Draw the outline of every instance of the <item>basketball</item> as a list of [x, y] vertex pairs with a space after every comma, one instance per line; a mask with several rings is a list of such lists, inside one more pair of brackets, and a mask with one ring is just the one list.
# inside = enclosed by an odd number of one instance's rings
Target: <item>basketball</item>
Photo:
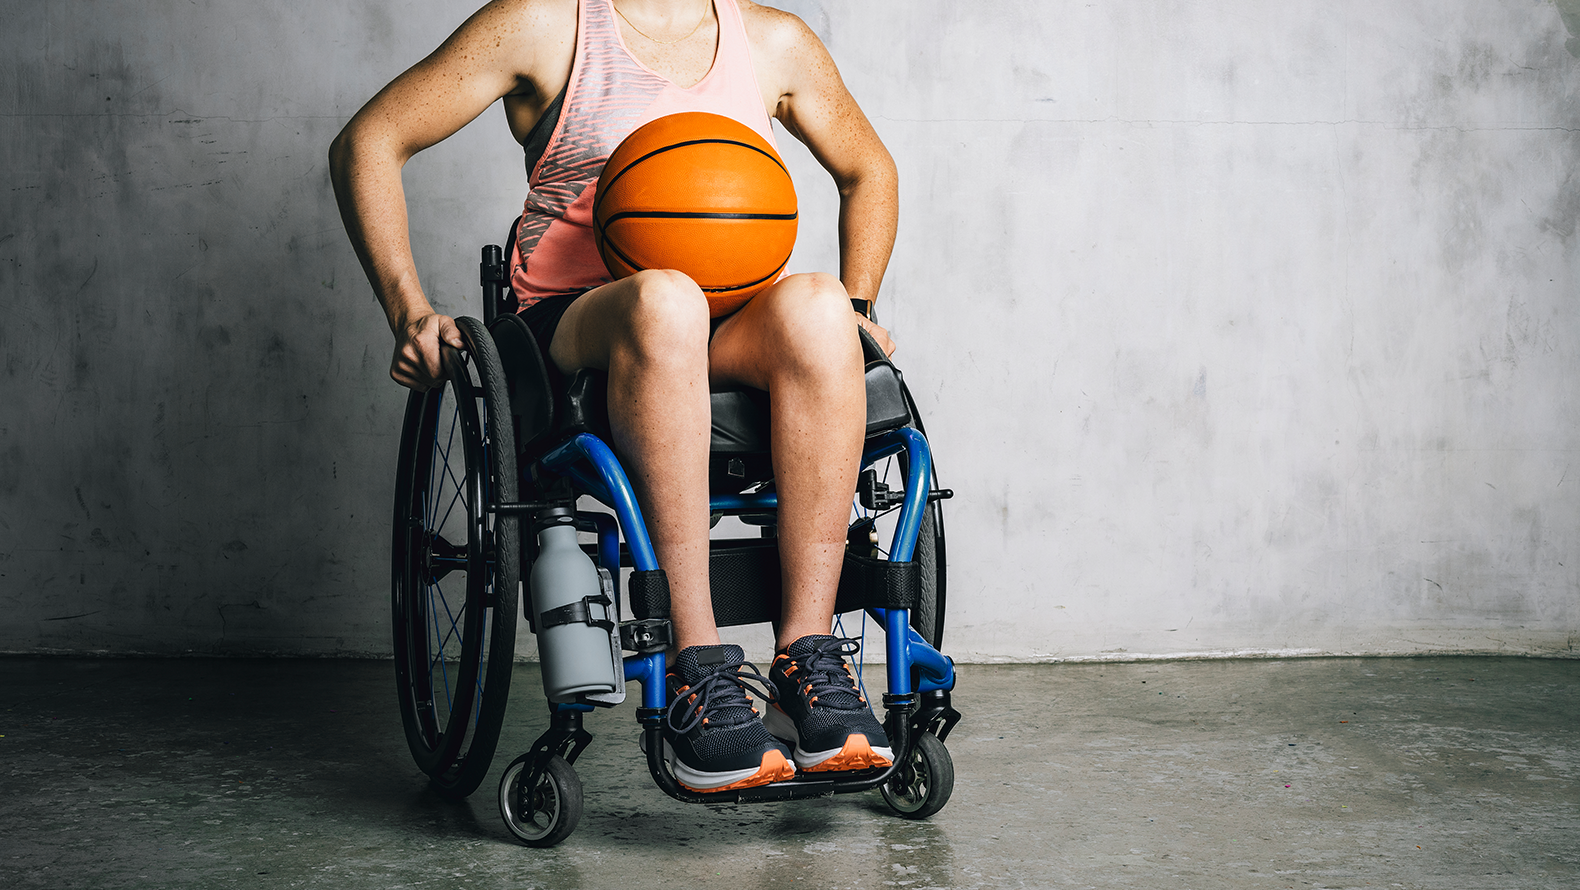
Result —
[[594, 232], [596, 245], [611, 275], [617, 280], [645, 269], [672, 269], [688, 275], [708, 297], [712, 318], [732, 313], [779, 277], [793, 249], [797, 228], [797, 201], [791, 177], [774, 148], [752, 128], [730, 118], [698, 111], [661, 117], [633, 131], [612, 154], [599, 179], [594, 200]]

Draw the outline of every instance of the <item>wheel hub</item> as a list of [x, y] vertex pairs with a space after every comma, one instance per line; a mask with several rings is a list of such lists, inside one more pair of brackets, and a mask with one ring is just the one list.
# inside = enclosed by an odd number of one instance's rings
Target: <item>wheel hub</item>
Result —
[[436, 584], [450, 573], [457, 570], [465, 571], [467, 562], [467, 550], [450, 543], [441, 534], [434, 532], [425, 532], [422, 549], [424, 557], [423, 569], [429, 584]]

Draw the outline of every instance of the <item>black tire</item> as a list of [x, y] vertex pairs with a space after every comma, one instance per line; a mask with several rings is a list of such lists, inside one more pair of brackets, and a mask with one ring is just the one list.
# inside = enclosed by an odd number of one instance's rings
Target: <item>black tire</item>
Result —
[[[947, 586], [947, 570], [942, 501], [933, 501], [925, 506], [912, 559], [919, 564], [920, 586], [917, 606], [910, 611], [909, 621], [913, 629], [934, 648], [941, 650], [944, 630]], [[899, 507], [876, 512], [863, 507], [858, 499], [853, 508], [853, 523], [849, 546], [858, 549], [861, 555], [887, 557], [894, 525], [898, 519]], [[905, 477], [904, 461], [898, 457], [890, 457], [874, 464], [879, 482], [901, 488]], [[876, 521], [876, 545], [869, 546], [859, 527], [870, 521]], [[935, 475], [933, 487], [939, 486]]]
[[944, 743], [930, 733], [921, 733], [914, 738], [909, 755], [890, 780], [880, 788], [885, 800], [896, 813], [907, 819], [924, 819], [936, 813], [945, 806], [951, 796], [954, 783], [954, 772], [951, 758]]
[[517, 840], [528, 846], [542, 848], [554, 846], [570, 835], [577, 826], [583, 810], [583, 790], [580, 780], [573, 767], [558, 755], [551, 757], [533, 789], [524, 788], [523, 783], [530, 755], [524, 755], [512, 762], [503, 775], [499, 788], [500, 813], [508, 829]]
[[917, 607], [911, 611], [910, 623], [920, 636], [936, 649], [942, 649], [946, 598], [946, 555], [941, 502], [933, 501], [927, 505], [919, 531], [914, 559], [919, 565], [920, 589]]
[[[911, 623], [918, 633], [936, 649], [942, 650], [947, 587], [945, 535], [941, 500], [930, 502], [918, 535], [917, 552], [913, 558], [921, 562], [921, 591], [918, 607], [913, 612]], [[927, 435], [921, 413], [909, 388], [902, 379], [901, 390], [912, 418], [912, 426], [925, 437]], [[932, 488], [942, 489], [938, 477], [938, 463], [934, 454]]]
[[489, 502], [516, 501], [518, 484], [513, 433], [504, 379], [491, 337], [476, 319], [456, 320], [466, 345], [463, 351], [443, 347], [449, 378], [442, 387], [409, 396], [397, 470], [393, 542], [393, 634], [399, 704], [409, 746], [415, 761], [439, 792], [454, 799], [466, 796], [479, 786], [492, 760], [504, 714], [513, 662], [520, 567], [519, 520], [487, 511]]

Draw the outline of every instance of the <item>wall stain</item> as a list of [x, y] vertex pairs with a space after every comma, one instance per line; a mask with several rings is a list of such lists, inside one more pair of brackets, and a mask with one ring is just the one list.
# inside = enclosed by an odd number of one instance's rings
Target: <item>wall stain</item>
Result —
[[1559, 11], [1564, 25], [1570, 37], [1565, 43], [1566, 50], [1574, 57], [1580, 58], [1580, 0], [1553, 0]]
[[1542, 217], [1540, 224], [1541, 230], [1555, 235], [1567, 245], [1573, 241], [1576, 233], [1576, 223], [1580, 216], [1580, 174], [1576, 173], [1573, 164], [1580, 161], [1580, 152], [1571, 151], [1571, 160], [1569, 170], [1559, 188], [1548, 213]]

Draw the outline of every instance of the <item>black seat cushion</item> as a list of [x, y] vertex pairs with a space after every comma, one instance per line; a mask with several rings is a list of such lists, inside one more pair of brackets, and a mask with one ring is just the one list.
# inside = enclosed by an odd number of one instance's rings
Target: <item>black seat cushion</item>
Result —
[[[765, 453], [770, 449], [769, 430], [769, 398], [767, 392], [745, 387], [713, 391], [711, 451], [716, 454], [738, 454]], [[865, 433], [868, 437], [904, 426], [912, 420], [904, 393], [902, 375], [862, 329], [866, 358], [865, 378], [867, 402], [867, 421]]]
[[[512, 412], [521, 420], [517, 440], [524, 452], [535, 455], [575, 433], [586, 432], [608, 439], [606, 373], [586, 368], [571, 374], [568, 381], [548, 367], [536, 341], [523, 321], [513, 315], [501, 315], [491, 327], [509, 385]], [[769, 394], [749, 387], [731, 387], [711, 393], [712, 427], [710, 450], [716, 455], [765, 455], [770, 451]], [[871, 436], [909, 424], [911, 418], [900, 374], [865, 330], [860, 330], [866, 363], [867, 415], [866, 435]]]
[[768, 392], [748, 387], [735, 387], [711, 393], [712, 426], [710, 448], [713, 453], [726, 454], [742, 454], [765, 453], [770, 450], [769, 430], [770, 424]]

